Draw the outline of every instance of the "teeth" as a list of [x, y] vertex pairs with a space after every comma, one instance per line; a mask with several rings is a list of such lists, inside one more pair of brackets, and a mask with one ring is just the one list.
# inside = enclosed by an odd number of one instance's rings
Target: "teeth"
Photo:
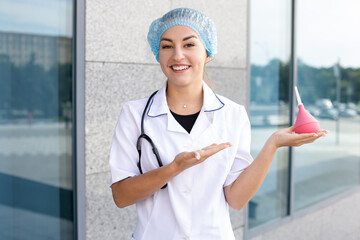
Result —
[[188, 69], [190, 67], [188, 66], [172, 66], [173, 69], [177, 71], [182, 70]]

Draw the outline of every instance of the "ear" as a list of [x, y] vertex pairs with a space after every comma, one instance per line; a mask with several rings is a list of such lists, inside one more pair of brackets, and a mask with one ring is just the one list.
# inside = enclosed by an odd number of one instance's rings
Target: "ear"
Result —
[[205, 60], [205, 64], [209, 63], [212, 59], [209, 59], [211, 58], [207, 55]]

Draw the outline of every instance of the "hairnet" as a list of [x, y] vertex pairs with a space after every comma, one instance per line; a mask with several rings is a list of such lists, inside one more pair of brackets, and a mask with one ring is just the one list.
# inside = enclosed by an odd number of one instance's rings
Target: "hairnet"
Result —
[[166, 30], [173, 26], [178, 25], [184, 25], [189, 27], [193, 29], [198, 35], [200, 39], [204, 45], [208, 56], [212, 59], [217, 52], [217, 37], [215, 25], [212, 20], [203, 14], [195, 10], [187, 8], [177, 8], [167, 13], [163, 16], [153, 21], [149, 29], [147, 38], [150, 45], [152, 51], [155, 56], [157, 61], [159, 62], [159, 53], [160, 41], [161, 37]]

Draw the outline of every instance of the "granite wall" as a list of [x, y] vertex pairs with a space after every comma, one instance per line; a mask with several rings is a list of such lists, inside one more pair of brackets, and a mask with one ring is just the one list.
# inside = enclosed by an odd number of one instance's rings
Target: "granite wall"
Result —
[[[87, 239], [129, 239], [135, 226], [136, 216], [135, 207], [131, 206], [123, 209], [117, 208], [113, 201], [109, 185], [110, 175], [108, 160], [110, 145], [116, 122], [122, 106], [125, 101], [140, 98], [150, 94], [162, 85], [165, 79], [158, 64], [151, 52], [146, 39], [148, 28], [152, 21], [171, 9], [179, 7], [187, 7], [196, 9], [205, 13], [215, 22], [218, 34], [218, 53], [213, 61], [207, 65], [207, 70], [216, 92], [244, 105], [249, 98], [247, 89], [248, 85], [247, 77], [248, 71], [247, 61], [248, 15], [248, 0], [219, 0], [197, 1], [185, 0], [181, 1], [169, 0], [136, 1], [124, 0], [120, 1], [108, 0], [86, 0], [86, 43], [85, 112], [86, 180], [86, 231]], [[237, 239], [243, 239], [243, 212], [231, 211], [233, 225]]]

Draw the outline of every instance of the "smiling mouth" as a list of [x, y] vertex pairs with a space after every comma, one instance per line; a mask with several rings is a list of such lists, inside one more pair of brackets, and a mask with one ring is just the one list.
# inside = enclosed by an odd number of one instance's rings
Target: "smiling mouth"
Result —
[[181, 66], [171, 66], [172, 69], [176, 71], [180, 71], [185, 70], [191, 67], [187, 65], [183, 65]]

